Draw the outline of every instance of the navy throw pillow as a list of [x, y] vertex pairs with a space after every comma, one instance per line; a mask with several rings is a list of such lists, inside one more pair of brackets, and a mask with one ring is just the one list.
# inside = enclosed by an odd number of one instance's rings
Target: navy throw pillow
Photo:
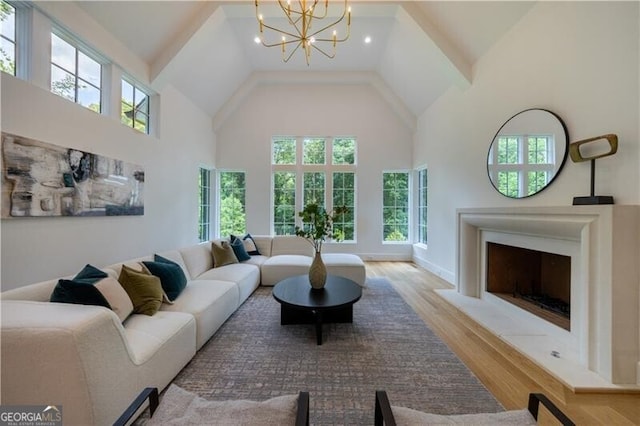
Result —
[[174, 301], [184, 289], [187, 283], [187, 279], [180, 265], [170, 260], [158, 255], [154, 255], [154, 261], [143, 261], [144, 266], [148, 269], [151, 274], [160, 278], [162, 288], [166, 294], [170, 301]]
[[231, 243], [231, 247], [239, 262], [242, 262], [251, 259], [251, 257], [247, 252], [244, 245], [243, 241], [237, 238], [235, 238]]

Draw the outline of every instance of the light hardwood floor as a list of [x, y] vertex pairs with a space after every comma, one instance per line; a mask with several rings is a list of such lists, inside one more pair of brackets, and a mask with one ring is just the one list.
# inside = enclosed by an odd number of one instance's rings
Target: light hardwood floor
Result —
[[[453, 288], [450, 284], [433, 274], [409, 262], [366, 262], [367, 276], [386, 276], [398, 292], [426, 323], [476, 375], [500, 403], [507, 409], [526, 408], [529, 392], [543, 392], [555, 403], [578, 425], [640, 425], [640, 393], [599, 393], [575, 394], [552, 376], [437, 295], [433, 290], [441, 288]], [[540, 424], [556, 424], [542, 409]]]

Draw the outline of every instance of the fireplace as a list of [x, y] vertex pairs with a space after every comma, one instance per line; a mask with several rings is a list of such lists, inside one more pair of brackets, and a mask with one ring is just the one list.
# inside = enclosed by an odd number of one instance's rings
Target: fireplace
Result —
[[[640, 206], [598, 206], [467, 208], [457, 210], [455, 289], [437, 290], [443, 297], [512, 346], [556, 376], [575, 391], [594, 389], [640, 389]], [[561, 304], [559, 309], [540, 308], [538, 301], [528, 302], [541, 295], [545, 296], [547, 305]]]
[[486, 282], [486, 291], [570, 332], [571, 288], [571, 257], [564, 255], [491, 242], [487, 242], [486, 251], [487, 255]]

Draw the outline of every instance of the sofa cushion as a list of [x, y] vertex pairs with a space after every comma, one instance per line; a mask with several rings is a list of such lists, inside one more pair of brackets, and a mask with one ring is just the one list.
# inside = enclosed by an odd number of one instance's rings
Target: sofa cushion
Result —
[[171, 301], [175, 300], [187, 284], [187, 279], [181, 266], [175, 262], [158, 255], [154, 255], [154, 262], [146, 261], [142, 262], [145, 267], [154, 275], [160, 278], [161, 284], [163, 289]]
[[233, 237], [230, 243], [234, 253], [239, 262], [243, 262], [251, 259], [251, 256], [248, 254], [244, 244], [240, 239], [237, 238], [233, 239]]
[[322, 258], [327, 270], [327, 273], [330, 274], [344, 277], [349, 279], [364, 287], [366, 279], [366, 271], [364, 263], [360, 257], [354, 254], [340, 253], [323, 253]]
[[185, 289], [172, 306], [163, 304], [160, 310], [168, 312], [181, 312], [190, 314], [195, 318], [196, 326], [196, 349], [200, 348], [240, 305], [237, 285], [233, 282], [218, 280], [194, 280], [189, 282]]
[[238, 260], [234, 253], [233, 249], [228, 241], [222, 241], [219, 243], [214, 241], [211, 244], [214, 263], [214, 268], [219, 268], [219, 267], [231, 264], [238, 263]]
[[528, 410], [524, 409], [493, 413], [470, 414], [456, 415], [439, 415], [417, 411], [409, 408], [392, 406], [392, 412], [398, 426], [427, 425], [471, 425], [502, 426], [515, 425], [522, 426], [537, 425], [536, 421]]
[[119, 279], [118, 280], [128, 295], [132, 302], [135, 313], [142, 314], [150, 316], [155, 314], [161, 307], [163, 296], [163, 292], [159, 278], [143, 271], [137, 271], [125, 265], [122, 265]]
[[126, 292], [116, 280], [103, 271], [90, 265], [86, 265], [72, 280], [60, 279], [54, 289], [51, 295], [50, 301], [54, 302], [93, 305], [103, 306], [113, 310], [123, 322], [133, 311], [133, 305], [129, 297]]
[[295, 275], [308, 274], [309, 269], [312, 261], [311, 257], [300, 255], [280, 255], [271, 257], [264, 262], [261, 268], [261, 284], [267, 286], [273, 286], [284, 279]]
[[188, 273], [191, 279], [194, 279], [201, 274], [206, 271], [213, 268], [213, 258], [211, 250], [211, 242], [204, 242], [198, 244], [183, 248], [179, 250], [182, 257]]
[[273, 238], [271, 252], [271, 256], [286, 255], [297, 255], [314, 256], [314, 248], [308, 241], [303, 238], [295, 236], [277, 236]]

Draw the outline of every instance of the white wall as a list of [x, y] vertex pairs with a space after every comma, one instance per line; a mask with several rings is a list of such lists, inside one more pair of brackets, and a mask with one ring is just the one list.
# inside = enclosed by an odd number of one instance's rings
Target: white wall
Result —
[[1, 223], [2, 243], [2, 289], [4, 290], [43, 280], [76, 273], [87, 263], [103, 266], [115, 262], [164, 250], [177, 248], [197, 242], [197, 181], [198, 165], [205, 164], [210, 166], [215, 163], [215, 138], [211, 126], [211, 118], [196, 107], [175, 89], [168, 87], [161, 92], [161, 139], [145, 135], [121, 124], [118, 120], [100, 115], [17, 78], [1, 73], [2, 130], [46, 142], [79, 149], [143, 165], [145, 170], [145, 216], [29, 218], [3, 219]]
[[258, 85], [222, 125], [217, 133], [217, 168], [222, 169], [244, 170], [246, 174], [247, 230], [254, 234], [270, 234], [271, 188], [271, 137], [278, 135], [301, 136], [355, 136], [357, 140], [357, 245], [342, 244], [337, 247], [327, 247], [327, 251], [338, 250], [361, 254], [366, 258], [409, 259], [411, 255], [411, 245], [382, 245], [382, 171], [387, 170], [411, 168], [411, 149], [413, 132], [407, 128], [374, 88], [369, 85], [345, 85], [325, 84], [289, 85], [278, 84], [274, 85]]
[[487, 151], [495, 133], [505, 120], [521, 110], [534, 107], [547, 108], [562, 117], [568, 128], [570, 142], [612, 132], [619, 136], [619, 154], [597, 161], [596, 195], [613, 195], [617, 204], [640, 204], [639, 161], [639, 4], [635, 2], [539, 2], [486, 54], [474, 64], [472, 86], [463, 93], [454, 86], [420, 117], [414, 143], [414, 165], [428, 164], [429, 178], [429, 242], [427, 250], [416, 248], [415, 259], [450, 280], [454, 281], [456, 224], [455, 209], [464, 207], [532, 206], [536, 205], [553, 206], [571, 205], [573, 196], [589, 195], [589, 163], [572, 163], [570, 159], [551, 186], [539, 194], [526, 199], [516, 200], [502, 196], [491, 186], [486, 169]]

